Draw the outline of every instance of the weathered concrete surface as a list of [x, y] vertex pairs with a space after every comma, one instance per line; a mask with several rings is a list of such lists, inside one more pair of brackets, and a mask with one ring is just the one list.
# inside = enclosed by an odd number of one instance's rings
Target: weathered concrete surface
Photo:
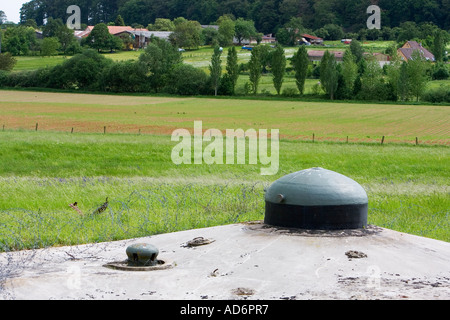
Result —
[[[410, 235], [376, 227], [370, 227], [365, 231], [318, 233], [309, 233], [269, 227], [259, 222], [185, 231], [131, 240], [70, 247], [64, 247], [4, 254], [0, 254], [0, 299], [7, 299], [203, 299], [351, 299], [450, 299], [450, 243]], [[148, 243], [158, 246], [160, 253], [158, 258], [176, 264], [170, 269], [151, 271], [126, 271], [114, 270], [104, 267], [105, 263], [126, 260], [126, 246], [139, 242]], [[215, 241], [206, 245], [194, 247], [183, 246], [195, 237], [202, 237]], [[345, 254], [350, 251], [363, 253], [362, 258], [350, 258]]]

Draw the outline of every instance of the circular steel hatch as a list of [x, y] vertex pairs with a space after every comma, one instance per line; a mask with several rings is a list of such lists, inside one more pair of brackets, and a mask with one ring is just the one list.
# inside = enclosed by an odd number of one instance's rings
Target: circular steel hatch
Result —
[[364, 228], [367, 224], [368, 198], [364, 189], [355, 181], [341, 174], [325, 169], [317, 167], [300, 171], [284, 176], [273, 183], [267, 190], [265, 196], [265, 223], [270, 225], [293, 228], [326, 230], [331, 229], [351, 229]]

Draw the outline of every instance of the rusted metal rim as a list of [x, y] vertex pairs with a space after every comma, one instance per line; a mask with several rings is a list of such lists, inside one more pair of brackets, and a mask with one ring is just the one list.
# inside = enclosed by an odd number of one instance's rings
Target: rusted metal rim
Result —
[[129, 271], [151, 271], [164, 270], [173, 268], [176, 264], [172, 261], [164, 260], [157, 260], [157, 264], [153, 266], [130, 266], [128, 262], [130, 261], [126, 260], [122, 260], [124, 261], [113, 262], [103, 265], [104, 267], [116, 270]]

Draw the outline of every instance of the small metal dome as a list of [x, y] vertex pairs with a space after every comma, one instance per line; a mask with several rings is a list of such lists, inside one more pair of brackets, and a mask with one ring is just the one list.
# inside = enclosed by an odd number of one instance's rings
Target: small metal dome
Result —
[[157, 257], [160, 251], [156, 247], [150, 244], [142, 243], [137, 243], [139, 244], [134, 244], [126, 248], [126, 253], [128, 257], [128, 266], [153, 266], [158, 264]]
[[339, 173], [321, 168], [312, 168], [287, 175], [274, 182], [268, 189], [265, 195], [266, 209], [264, 223], [276, 226], [309, 229], [353, 229], [362, 228], [367, 225], [368, 199], [366, 192], [357, 182]]

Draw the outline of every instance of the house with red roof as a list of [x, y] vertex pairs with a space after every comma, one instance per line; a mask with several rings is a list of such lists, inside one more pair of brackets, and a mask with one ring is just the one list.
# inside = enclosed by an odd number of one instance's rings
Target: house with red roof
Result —
[[[120, 36], [122, 33], [130, 31], [149, 31], [146, 29], [137, 29], [130, 26], [108, 26], [109, 33], [112, 35], [116, 36]], [[75, 31], [75, 36], [80, 37], [78, 38], [83, 38], [87, 37], [91, 33], [94, 28], [94, 26], [88, 26], [85, 30], [81, 31]]]
[[322, 38], [307, 34], [302, 34], [302, 41], [305, 40], [311, 44], [321, 45], [323, 44], [323, 40]]
[[[135, 49], [140, 48], [145, 48], [148, 44], [152, 36], [160, 38], [167, 40], [172, 32], [152, 31], [145, 29], [138, 28], [134, 28], [130, 26], [108, 26], [108, 30], [111, 35], [119, 37], [123, 34], [130, 34], [134, 42], [133, 46]], [[75, 35], [78, 39], [87, 38], [94, 28], [94, 26], [88, 26], [85, 30], [81, 31], [75, 31]]]

